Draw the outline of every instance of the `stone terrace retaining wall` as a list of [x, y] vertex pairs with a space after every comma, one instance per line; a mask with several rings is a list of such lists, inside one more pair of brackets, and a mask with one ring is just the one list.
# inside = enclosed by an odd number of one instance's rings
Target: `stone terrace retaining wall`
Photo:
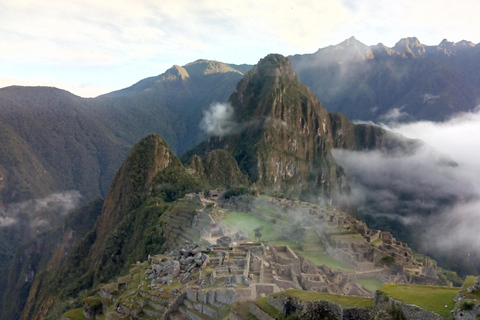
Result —
[[318, 301], [306, 302], [293, 298], [285, 296], [280, 293], [276, 299], [272, 296], [269, 297], [269, 304], [275, 308], [286, 317], [295, 313], [299, 319], [321, 319], [325, 318], [329, 319], [348, 320], [352, 319], [361, 320], [369, 320], [374, 318], [373, 310], [368, 308], [346, 308], [334, 303], [326, 301]]

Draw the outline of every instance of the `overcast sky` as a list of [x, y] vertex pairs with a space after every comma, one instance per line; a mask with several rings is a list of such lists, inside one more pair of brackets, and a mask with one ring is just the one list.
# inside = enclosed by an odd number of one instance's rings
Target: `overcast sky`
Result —
[[160, 74], [175, 64], [182, 65], [200, 58], [232, 63], [254, 64], [261, 58], [270, 53], [290, 54], [315, 52], [320, 48], [339, 43], [352, 36], [369, 46], [381, 42], [390, 47], [403, 37], [416, 36], [424, 44], [435, 45], [446, 39], [457, 42], [465, 39], [476, 43], [480, 42], [479, 22], [480, 0], [408, 0], [396, 1], [374, 0], [311, 0], [295, 1], [261, 0], [252, 1], [150, 0], [57, 0], [0, 0], [0, 87], [16, 84], [23, 85], [47, 85], [62, 88], [81, 96], [93, 96], [129, 86], [143, 78]]

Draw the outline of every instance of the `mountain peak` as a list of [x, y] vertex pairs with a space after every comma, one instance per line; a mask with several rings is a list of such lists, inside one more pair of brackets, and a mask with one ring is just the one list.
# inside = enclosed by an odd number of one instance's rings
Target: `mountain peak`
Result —
[[290, 79], [297, 80], [297, 76], [295, 72], [293, 67], [288, 59], [283, 56], [279, 54], [268, 54], [265, 58], [261, 59], [257, 65], [258, 72], [263, 76], [272, 77], [276, 77], [285, 76]]
[[315, 54], [321, 59], [330, 63], [346, 63], [350, 62], [370, 60], [374, 58], [373, 52], [370, 47], [357, 40], [354, 36], [351, 37], [336, 45], [329, 46], [325, 48], [318, 50]]
[[420, 41], [415, 37], [406, 37], [408, 38], [403, 38], [398, 42], [397, 42], [393, 48], [396, 51], [403, 55], [415, 57], [420, 56], [424, 54], [426, 50], [424, 45], [420, 43]]
[[185, 80], [190, 77], [188, 72], [183, 67], [176, 65], [174, 65], [164, 73], [161, 77], [161, 81], [166, 81]]
[[222, 62], [215, 61], [202, 59], [199, 59], [184, 66], [185, 70], [193, 77], [199, 77], [212, 74], [225, 73], [231, 72], [236, 73], [242, 74], [242, 73], [234, 69], [228, 65]]

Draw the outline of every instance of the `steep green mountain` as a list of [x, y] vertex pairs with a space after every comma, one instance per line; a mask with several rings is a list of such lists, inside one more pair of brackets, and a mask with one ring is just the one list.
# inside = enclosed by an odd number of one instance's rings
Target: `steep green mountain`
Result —
[[[233, 110], [233, 116], [228, 125], [229, 132], [223, 132], [218, 136], [214, 135], [183, 155], [182, 160], [187, 163], [195, 155], [202, 156], [214, 149], [225, 149], [235, 158], [241, 169], [260, 192], [265, 192], [294, 198], [330, 200], [338, 201], [344, 195], [348, 194], [349, 189], [343, 169], [337, 165], [331, 153], [334, 147], [348, 148], [355, 150], [396, 147], [395, 138], [387, 135], [386, 131], [374, 126], [362, 125], [355, 125], [341, 115], [329, 114], [310, 90], [300, 82], [289, 60], [280, 55], [269, 55], [260, 61], [239, 83], [229, 100], [229, 104]], [[393, 141], [390, 146], [386, 141]]]
[[[204, 139], [205, 135], [198, 127], [204, 111], [213, 103], [227, 101], [237, 82], [244, 76], [241, 72], [224, 63], [206, 60], [198, 60], [182, 67], [175, 65], [164, 73], [158, 76], [145, 79], [128, 88], [95, 98], [97, 113], [110, 119], [106, 125], [118, 135], [133, 145], [137, 141], [144, 136], [152, 132], [156, 132], [162, 135], [176, 153], [181, 154]], [[245, 70], [247, 67], [233, 66]]]
[[105, 193], [114, 174], [128, 148], [126, 143], [118, 139], [104, 127], [101, 120], [95, 117], [89, 110], [88, 100], [73, 95], [65, 91], [53, 88], [41, 88], [9, 87], [0, 90], [0, 123], [2, 124], [0, 146], [5, 151], [1, 153], [0, 162], [4, 186], [0, 191], [4, 205], [45, 196], [54, 191], [79, 190], [87, 200]]
[[[86, 205], [68, 216], [62, 227], [42, 234], [29, 243], [19, 248], [7, 272], [0, 278], [3, 284], [0, 296], [3, 305], [1, 319], [19, 318], [26, 319], [57, 319], [65, 309], [78, 305], [83, 294], [91, 292], [97, 284], [104, 282], [125, 271], [138, 260], [145, 260], [150, 253], [160, 251], [164, 240], [159, 228], [159, 219], [164, 212], [174, 204], [176, 199], [184, 196], [186, 192], [203, 191], [211, 185], [205, 185], [205, 180], [223, 189], [247, 183], [232, 157], [217, 150], [204, 159], [198, 160], [206, 166], [201, 178], [193, 174], [196, 170], [184, 167], [165, 142], [159, 135], [152, 134], [139, 141], [130, 152], [127, 158], [118, 171], [104, 201], [96, 201]], [[221, 173], [228, 175], [222, 179], [217, 178]]]
[[442, 121], [459, 112], [469, 111], [475, 108], [480, 94], [480, 46], [467, 41], [455, 43], [444, 40], [437, 46], [428, 46], [421, 44], [417, 38], [402, 38], [392, 49], [380, 44], [368, 47], [353, 37], [337, 45], [319, 49], [315, 54], [296, 55], [289, 57], [302, 82], [307, 85], [322, 101], [328, 110], [342, 113], [351, 119], [382, 121], [392, 121], [425, 120]]

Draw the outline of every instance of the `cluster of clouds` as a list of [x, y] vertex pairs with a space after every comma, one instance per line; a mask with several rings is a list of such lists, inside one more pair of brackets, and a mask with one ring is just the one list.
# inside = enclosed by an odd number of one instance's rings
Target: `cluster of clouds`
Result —
[[423, 140], [426, 144], [414, 153], [405, 155], [394, 155], [377, 152], [353, 152], [336, 150], [334, 156], [344, 168], [352, 187], [352, 201], [361, 208], [368, 209], [380, 219], [387, 219], [393, 223], [401, 223], [423, 232], [420, 236], [423, 250], [431, 253], [448, 252], [452, 253], [469, 251], [473, 254], [480, 255], [480, 180], [480, 114], [480, 108], [470, 113], [463, 113], [443, 123], [424, 121], [406, 124], [391, 124], [386, 128], [410, 138]]
[[21, 221], [24, 222], [28, 222], [31, 228], [36, 229], [46, 227], [57, 224], [60, 221], [50, 221], [49, 218], [56, 219], [65, 215], [78, 207], [82, 195], [77, 191], [65, 191], [67, 192], [55, 193], [43, 198], [29, 200], [19, 203], [15, 203], [7, 205], [4, 211], [0, 211], [0, 227], [6, 227], [15, 225]]
[[234, 119], [234, 110], [232, 106], [228, 103], [222, 103], [216, 102], [203, 112], [203, 117], [200, 123], [200, 127], [207, 135], [212, 136], [224, 136], [232, 133], [238, 130], [239, 126]]
[[218, 0], [206, 1], [181, 0], [177, 1], [156, 1], [150, 0], [130, 1], [124, 0], [112, 1], [77, 0], [67, 1], [53, 0], [45, 1], [20, 0], [0, 2], [0, 41], [3, 45], [0, 54], [1, 86], [18, 83], [55, 84], [76, 94], [91, 96], [110, 90], [128, 86], [143, 78], [161, 73], [174, 64], [184, 64], [200, 58], [215, 59], [226, 62], [253, 64], [268, 53], [277, 52], [285, 55], [314, 52], [321, 47], [338, 43], [354, 35], [361, 41], [369, 45], [381, 42], [391, 46], [402, 37], [417, 36], [423, 43], [436, 44], [443, 39], [480, 41], [475, 29], [480, 3], [475, 0], [462, 0], [460, 5], [444, 0], [385, 2], [376, 0], [362, 1], [351, 0], [317, 1], [312, 0], [285, 2], [269, 0], [232, 3]]

